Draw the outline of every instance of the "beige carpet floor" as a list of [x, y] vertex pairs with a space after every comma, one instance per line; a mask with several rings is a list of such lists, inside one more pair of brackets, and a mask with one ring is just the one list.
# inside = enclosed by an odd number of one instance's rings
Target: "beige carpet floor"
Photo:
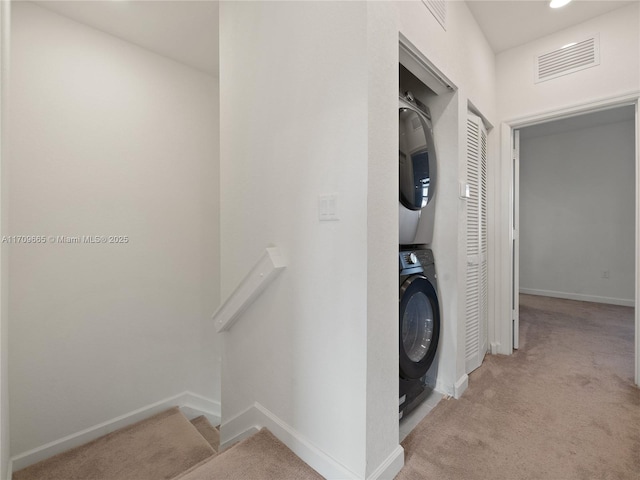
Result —
[[483, 365], [470, 375], [469, 387], [459, 400], [443, 400], [413, 431], [402, 444], [405, 449], [405, 466], [395, 479], [400, 480], [436, 479], [441, 480], [508, 479], [547, 480], [640, 479], [640, 390], [633, 385], [634, 325], [633, 308], [521, 295], [520, 328], [520, 350], [511, 356], [487, 356]]
[[213, 459], [179, 477], [179, 480], [321, 480], [324, 478], [298, 457], [264, 427], [256, 434], [229, 448]]
[[203, 414], [191, 420], [192, 425], [194, 425], [198, 431], [211, 446], [218, 453], [220, 442], [220, 437], [219, 430], [212, 426], [208, 420]]
[[[640, 390], [633, 385], [634, 328], [632, 308], [521, 295], [521, 349], [511, 356], [488, 356], [482, 366], [470, 375], [469, 387], [460, 400], [442, 400], [402, 443], [405, 450], [405, 465], [395, 480], [593, 480], [640, 480]], [[319, 480], [323, 478], [265, 429], [215, 456], [220, 434], [202, 417], [189, 422], [176, 407], [143, 421], [14, 473], [13, 480], [268, 480]]]
[[13, 473], [12, 480], [110, 480], [119, 479], [142, 480], [157, 480], [170, 479], [202, 461], [215, 455], [215, 451], [198, 431], [176, 407], [161, 413], [84, 445], [60, 454]]

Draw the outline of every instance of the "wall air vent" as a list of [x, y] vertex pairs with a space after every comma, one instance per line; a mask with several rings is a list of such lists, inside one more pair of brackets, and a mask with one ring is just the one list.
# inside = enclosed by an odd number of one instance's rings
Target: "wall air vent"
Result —
[[446, 0], [422, 0], [422, 1], [435, 18], [440, 24], [442, 28], [446, 30]]
[[570, 43], [556, 50], [535, 57], [535, 83], [539, 83], [545, 81], [592, 67], [600, 65], [599, 34], [581, 41]]

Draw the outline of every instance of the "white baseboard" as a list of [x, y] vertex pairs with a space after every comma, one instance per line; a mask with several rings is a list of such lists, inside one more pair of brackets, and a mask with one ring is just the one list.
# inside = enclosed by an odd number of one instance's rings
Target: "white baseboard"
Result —
[[238, 442], [258, 432], [261, 427], [264, 426], [259, 417], [257, 409], [253, 406], [251, 406], [234, 417], [226, 421], [220, 425], [220, 440], [219, 451], [223, 451]]
[[615, 305], [633, 307], [635, 306], [635, 301], [632, 299], [625, 299], [592, 295], [581, 294], [544, 290], [536, 289], [520, 288], [519, 293], [526, 294], [573, 300], [597, 303], [611, 304]]
[[191, 419], [204, 414], [214, 426], [220, 422], [220, 403], [187, 391], [146, 406], [107, 421], [51, 442], [36, 448], [12, 457], [10, 463], [10, 467], [14, 472], [57, 454], [89, 442], [109, 433], [137, 422], [175, 406], [179, 406], [187, 418]]
[[435, 385], [434, 390], [447, 396], [454, 396], [455, 390], [454, 386], [448, 383], [446, 383], [440, 379], [438, 379]]
[[[281, 441], [299, 457], [324, 477], [330, 479], [350, 480], [360, 478], [356, 474], [311, 443], [298, 432], [257, 402], [233, 418], [221, 425], [221, 449], [225, 449], [232, 444], [250, 435], [261, 428], [266, 427]], [[389, 467], [394, 467], [398, 464], [394, 456]]]
[[468, 388], [468, 381], [469, 379], [467, 374], [465, 374], [455, 383], [454, 388], [454, 397], [455, 399], [459, 399], [467, 388]]
[[367, 478], [367, 480], [393, 480], [404, 466], [404, 450], [402, 446], [398, 445], [385, 461], [370, 475]]
[[221, 406], [219, 402], [188, 391], [183, 394], [185, 397], [183, 403], [179, 405], [182, 413], [190, 420], [199, 416], [204, 415], [212, 425], [216, 426], [220, 424], [221, 418]]
[[459, 399], [460, 397], [468, 387], [468, 376], [469, 375], [465, 374], [457, 380], [454, 384], [446, 383], [439, 378], [436, 383], [435, 389], [436, 391], [445, 395]]

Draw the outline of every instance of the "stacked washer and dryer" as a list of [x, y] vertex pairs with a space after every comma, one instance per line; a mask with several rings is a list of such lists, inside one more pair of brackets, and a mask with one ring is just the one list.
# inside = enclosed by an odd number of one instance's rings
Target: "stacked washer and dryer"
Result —
[[399, 283], [399, 379], [400, 387], [399, 410], [401, 418], [419, 405], [431, 390], [426, 385], [426, 378], [435, 358], [439, 340], [441, 324], [435, 263], [433, 253], [429, 247], [432, 241], [435, 221], [435, 200], [437, 173], [437, 159], [429, 110], [409, 92], [400, 95], [399, 102]]

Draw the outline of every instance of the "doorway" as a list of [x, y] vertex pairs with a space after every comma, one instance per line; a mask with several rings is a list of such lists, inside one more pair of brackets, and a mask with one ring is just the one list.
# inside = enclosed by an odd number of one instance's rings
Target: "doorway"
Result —
[[[549, 123], [561, 120], [568, 124], [598, 118], [586, 114], [604, 116], [626, 115], [632, 124], [632, 145], [628, 148], [632, 151], [634, 187], [632, 211], [633, 225], [626, 225], [634, 233], [632, 261], [631, 273], [627, 272], [627, 279], [621, 283], [627, 288], [625, 295], [630, 298], [617, 298], [610, 294], [604, 295], [593, 294], [593, 289], [589, 293], [578, 292], [578, 299], [597, 301], [619, 300], [611, 303], [627, 304], [635, 304], [638, 297], [638, 283], [637, 279], [638, 265], [637, 247], [638, 237], [638, 197], [637, 193], [638, 177], [638, 145], [637, 95], [601, 102], [511, 122], [503, 125], [502, 134], [502, 157], [513, 161], [503, 163], [503, 178], [509, 185], [509, 202], [508, 217], [501, 220], [508, 225], [508, 240], [510, 248], [502, 255], [503, 273], [508, 269], [510, 279], [507, 286], [501, 290], [500, 307], [505, 317], [499, 326], [502, 330], [502, 340], [511, 343], [508, 353], [517, 347], [518, 323], [518, 293], [520, 289], [520, 276], [518, 272], [520, 260], [520, 240], [522, 236], [519, 228], [520, 218], [518, 206], [519, 202], [520, 177], [518, 171], [520, 164], [520, 135], [525, 129], [534, 127], [544, 134], [544, 128], [557, 128], [558, 124]], [[639, 383], [640, 369], [638, 331], [639, 318], [637, 308], [635, 314], [635, 383]], [[611, 281], [611, 271], [607, 266], [599, 271], [598, 281]], [[596, 188], [592, 195], [599, 194]]]
[[635, 268], [632, 260], [635, 256], [634, 107], [627, 106], [527, 127], [520, 130], [519, 199], [519, 293], [634, 307]]

